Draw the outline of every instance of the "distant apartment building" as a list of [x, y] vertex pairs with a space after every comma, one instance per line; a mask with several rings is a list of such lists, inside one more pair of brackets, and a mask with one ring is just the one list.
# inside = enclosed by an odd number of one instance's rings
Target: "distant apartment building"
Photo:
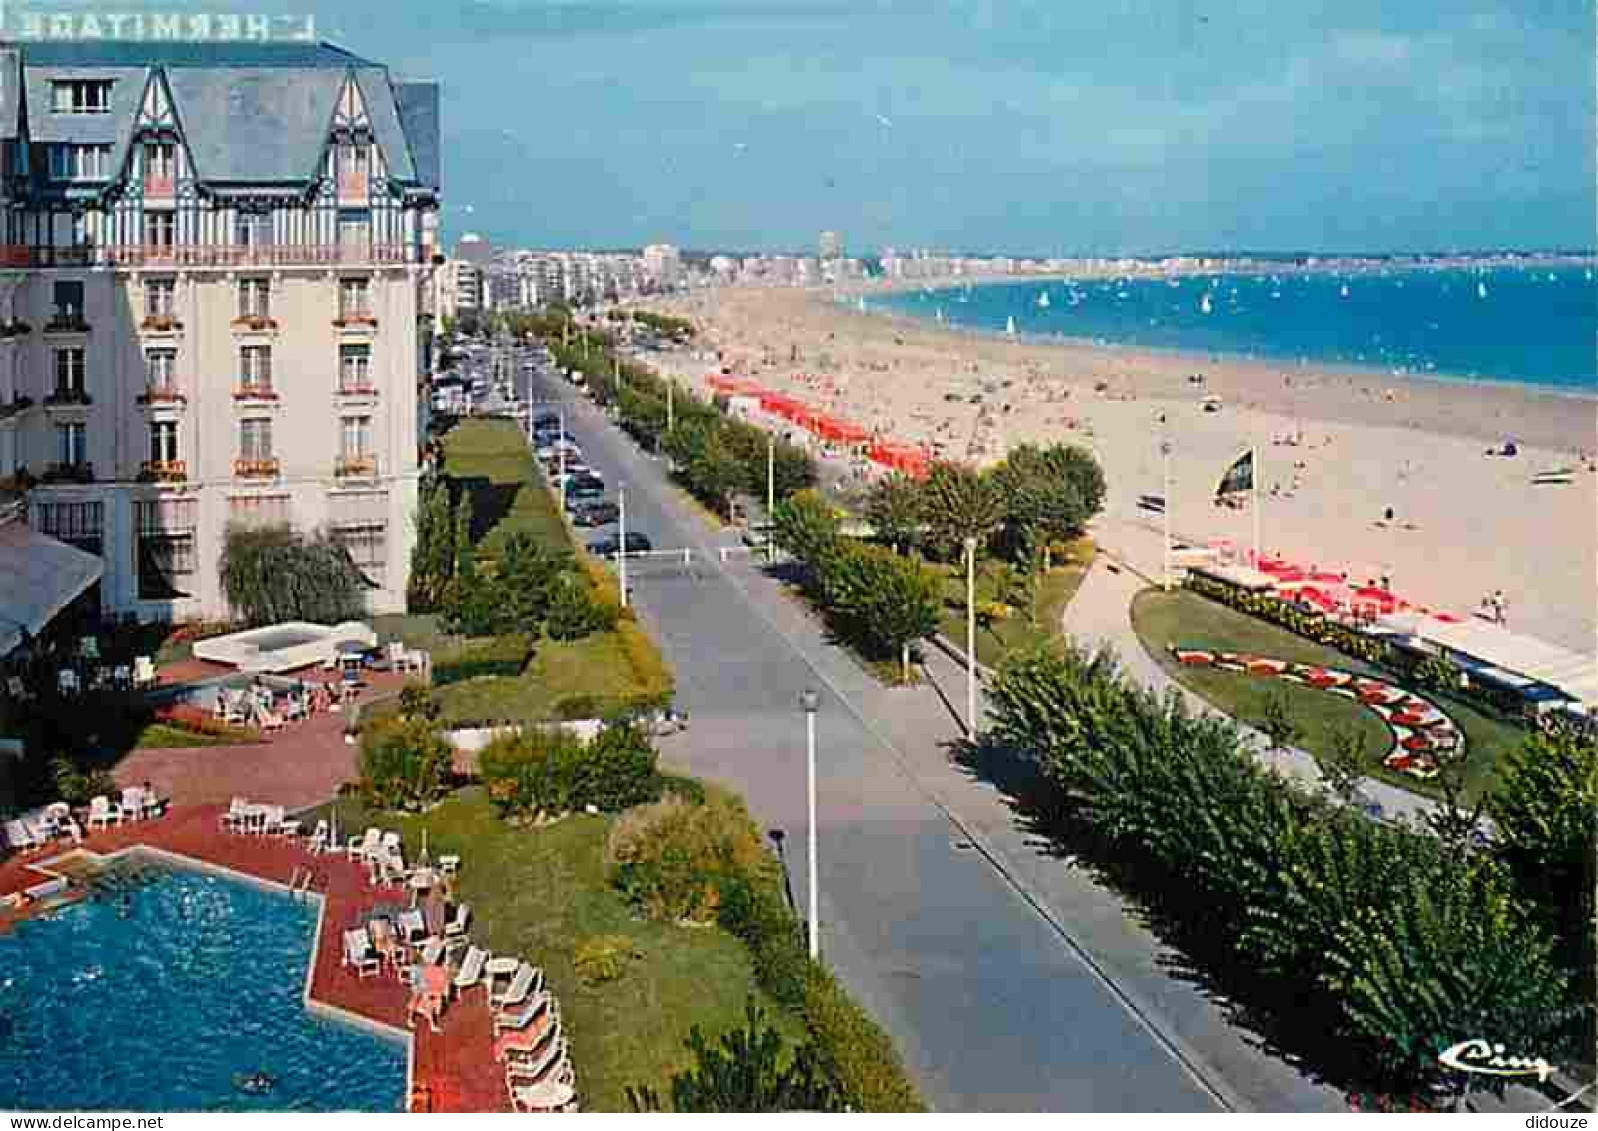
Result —
[[843, 240], [839, 233], [829, 230], [821, 232], [818, 241], [818, 257], [823, 261], [839, 260], [843, 255]]
[[0, 197], [0, 479], [26, 486], [30, 526], [101, 559], [100, 607], [149, 619], [212, 617], [227, 612], [216, 569], [228, 524], [284, 523], [330, 531], [370, 581], [373, 611], [401, 610], [405, 598], [418, 476], [417, 385], [440, 186], [438, 87], [396, 80], [385, 67], [328, 44], [30, 43], [0, 50]]
[[674, 245], [664, 244], [658, 244], [645, 247], [642, 254], [643, 272], [647, 279], [661, 289], [670, 289], [679, 284], [681, 276], [681, 258], [679, 250]]

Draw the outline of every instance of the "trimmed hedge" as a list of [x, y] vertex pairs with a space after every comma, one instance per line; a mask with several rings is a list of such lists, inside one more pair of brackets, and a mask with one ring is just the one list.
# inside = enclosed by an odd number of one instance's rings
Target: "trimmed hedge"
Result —
[[434, 661], [433, 684], [439, 688], [481, 677], [497, 677], [514, 678], [520, 675], [534, 656], [533, 643], [529, 637], [521, 634], [467, 640]]

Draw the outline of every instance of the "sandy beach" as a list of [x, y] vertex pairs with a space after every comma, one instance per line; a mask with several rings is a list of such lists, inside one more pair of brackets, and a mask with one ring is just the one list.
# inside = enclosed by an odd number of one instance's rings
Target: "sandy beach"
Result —
[[[953, 331], [911, 319], [862, 313], [830, 302], [830, 293], [789, 289], [725, 289], [655, 304], [663, 312], [693, 317], [715, 357], [672, 357], [677, 376], [705, 391], [704, 379], [721, 366], [900, 441], [930, 444], [941, 457], [988, 465], [1020, 442], [1071, 441], [1093, 449], [1105, 468], [1110, 497], [1098, 525], [1104, 542], [1145, 540], [1151, 523], [1135, 506], [1138, 495], [1162, 492], [1160, 439], [1171, 442], [1171, 520], [1178, 536], [1199, 544], [1225, 538], [1246, 549], [1252, 542], [1252, 516], [1212, 505], [1216, 484], [1231, 460], [1256, 443], [1261, 463], [1263, 549], [1303, 563], [1348, 570], [1355, 579], [1390, 577], [1394, 590], [1416, 603], [1470, 615], [1494, 589], [1507, 597], [1509, 627], [1585, 653], [1594, 653], [1598, 614], [1598, 478], [1589, 462], [1598, 445], [1598, 400], [1503, 385], [1396, 378], [1377, 373], [1073, 343], [1035, 342]], [[1533, 486], [1534, 473], [1572, 465], [1579, 470], [1570, 486]], [[1520, 450], [1513, 459], [1484, 453], [1513, 436]], [[1203, 398], [1220, 397], [1220, 411], [1204, 412]]]

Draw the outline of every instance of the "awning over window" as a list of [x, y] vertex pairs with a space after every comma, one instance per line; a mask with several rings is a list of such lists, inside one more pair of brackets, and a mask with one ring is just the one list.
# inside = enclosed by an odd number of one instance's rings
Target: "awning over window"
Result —
[[104, 570], [101, 559], [31, 530], [26, 524], [16, 521], [0, 524], [0, 657], [8, 654], [22, 642], [24, 631], [30, 636], [38, 636], [53, 618], [99, 580]]

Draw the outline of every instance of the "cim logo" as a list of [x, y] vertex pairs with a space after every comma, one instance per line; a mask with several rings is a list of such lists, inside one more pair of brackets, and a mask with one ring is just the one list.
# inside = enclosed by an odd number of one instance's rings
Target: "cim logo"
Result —
[[1492, 1043], [1481, 1038], [1461, 1042], [1443, 1051], [1437, 1058], [1444, 1066], [1466, 1073], [1502, 1077], [1535, 1077], [1545, 1084], [1556, 1069], [1541, 1057], [1506, 1056], [1506, 1045]]
[[248, 42], [316, 42], [315, 16], [212, 12], [112, 11], [89, 7], [70, 11], [0, 1], [0, 39], [25, 42], [60, 41], [203, 42], [229, 43]]

